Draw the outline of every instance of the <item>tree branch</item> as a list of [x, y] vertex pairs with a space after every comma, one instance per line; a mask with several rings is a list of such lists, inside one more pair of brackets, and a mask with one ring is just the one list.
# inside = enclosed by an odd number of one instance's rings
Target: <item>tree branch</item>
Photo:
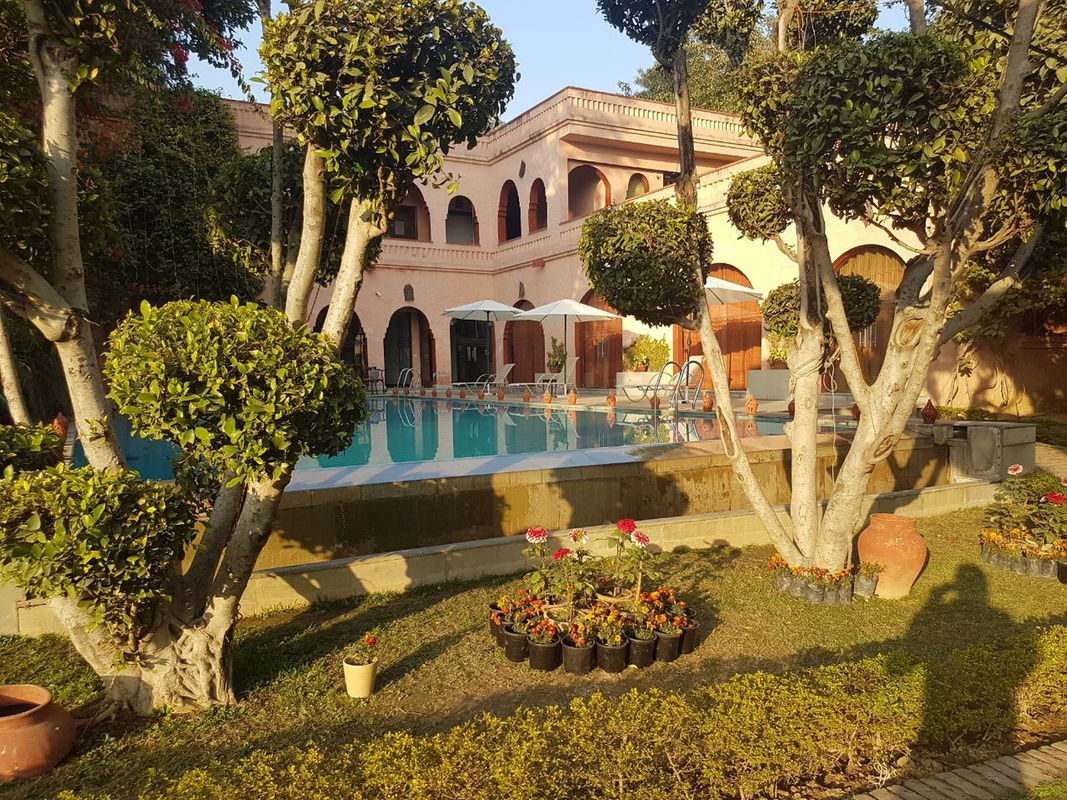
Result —
[[208, 591], [218, 568], [220, 558], [233, 533], [244, 500], [245, 488], [243, 483], [232, 486], [227, 485], [234, 475], [228, 473], [222, 477], [223, 484], [212, 508], [201, 542], [183, 579], [190, 620], [202, 615]]
[[796, 249], [791, 246], [782, 238], [780, 234], [775, 234], [773, 240], [780, 251], [795, 263], [799, 263], [799, 257]]
[[[901, 239], [891, 228], [878, 220], [873, 216], [869, 214], [864, 214], [863, 221], [870, 225], [879, 229], [885, 233], [894, 243], [911, 252], [917, 254], [929, 254], [934, 251], [928, 247], [917, 248]], [[916, 236], [921, 240], [923, 237]]]
[[16, 313], [32, 322], [50, 342], [66, 341], [75, 335], [79, 324], [79, 317], [49, 282], [32, 267], [8, 249], [0, 247], [0, 282], [5, 283], [15, 290], [15, 294], [0, 293], [0, 302]]

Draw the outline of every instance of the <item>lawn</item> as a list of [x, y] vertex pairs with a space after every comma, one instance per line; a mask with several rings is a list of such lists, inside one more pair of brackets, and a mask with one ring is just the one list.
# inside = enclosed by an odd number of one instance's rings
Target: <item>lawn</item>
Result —
[[[63, 789], [107, 793], [115, 799], [165, 795], [168, 782], [189, 770], [216, 762], [234, 762], [253, 750], [312, 744], [325, 751], [343, 744], [363, 742], [389, 731], [442, 732], [484, 711], [507, 714], [520, 705], [564, 704], [571, 698], [600, 691], [612, 697], [634, 688], [694, 689], [749, 670], [780, 672], [800, 667], [836, 663], [894, 650], [932, 664], [943, 662], [952, 650], [1067, 621], [1067, 586], [993, 570], [979, 561], [976, 537], [981, 511], [971, 510], [919, 522], [931, 550], [930, 563], [911, 596], [901, 601], [858, 601], [847, 607], [813, 606], [775, 592], [765, 568], [771, 549], [693, 551], [672, 555], [667, 578], [690, 600], [706, 634], [695, 653], [676, 662], [614, 676], [598, 671], [584, 677], [539, 673], [506, 661], [487, 633], [486, 604], [519, 583], [516, 577], [440, 585], [400, 595], [376, 595], [243, 621], [238, 631], [235, 672], [241, 702], [237, 707], [194, 715], [106, 722], [89, 729], [68, 761], [47, 778], [0, 789], [2, 799], [53, 797]], [[0, 683], [35, 682], [48, 686], [59, 701], [69, 706], [89, 701], [99, 686], [67, 643], [58, 636], [34, 640], [0, 637]], [[369, 701], [352, 701], [344, 694], [339, 653], [373, 626], [381, 626], [379, 690]], [[1067, 720], [1053, 720], [1045, 730], [1017, 731], [1011, 740], [957, 748], [945, 763], [961, 763], [1067, 731]], [[904, 770], [919, 774], [940, 765], [919, 758]]]

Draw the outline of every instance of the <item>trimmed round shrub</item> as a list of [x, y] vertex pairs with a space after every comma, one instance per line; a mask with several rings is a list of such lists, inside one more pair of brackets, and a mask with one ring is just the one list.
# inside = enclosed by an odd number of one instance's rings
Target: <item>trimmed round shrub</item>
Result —
[[748, 239], [757, 240], [771, 239], [786, 230], [793, 220], [782, 190], [780, 174], [776, 166], [771, 164], [759, 168], [739, 173], [732, 178], [727, 196], [727, 212], [733, 226]]
[[[853, 333], [876, 322], [881, 309], [881, 291], [875, 283], [859, 275], [838, 275], [837, 279], [850, 329]], [[761, 307], [765, 326], [770, 333], [787, 339], [795, 336], [798, 330], [800, 306], [799, 283], [795, 281], [777, 287], [767, 294]], [[827, 322], [827, 334], [830, 335], [829, 322]]]
[[0, 474], [10, 467], [16, 472], [39, 470], [59, 464], [63, 457], [64, 440], [56, 431], [49, 427], [40, 425], [13, 425], [0, 427]]
[[650, 325], [672, 324], [695, 313], [702, 296], [702, 287], [696, 276], [706, 274], [712, 251], [712, 241], [705, 217], [700, 213], [676, 206], [666, 199], [609, 206], [594, 213], [584, 222], [578, 249], [587, 276], [596, 293], [621, 313], [632, 316]]

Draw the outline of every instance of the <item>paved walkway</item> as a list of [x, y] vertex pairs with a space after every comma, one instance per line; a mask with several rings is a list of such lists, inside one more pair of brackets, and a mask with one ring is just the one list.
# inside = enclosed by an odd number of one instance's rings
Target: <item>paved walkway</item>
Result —
[[1059, 447], [1049, 444], [1038, 442], [1035, 447], [1036, 464], [1040, 469], [1062, 477], [1067, 477], [1067, 448]]
[[1059, 742], [1011, 756], [1007, 756], [925, 778], [909, 780], [901, 784], [885, 787], [854, 796], [853, 800], [995, 800], [1030, 789], [1043, 782], [1067, 778], [1067, 742]]

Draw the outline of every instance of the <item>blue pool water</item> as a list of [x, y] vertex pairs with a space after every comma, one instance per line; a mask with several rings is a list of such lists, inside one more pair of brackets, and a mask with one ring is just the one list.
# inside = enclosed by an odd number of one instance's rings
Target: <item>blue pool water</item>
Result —
[[[466, 402], [374, 397], [370, 399], [370, 417], [356, 430], [351, 447], [336, 456], [300, 459], [297, 470], [425, 461], [439, 461], [485, 456], [547, 452], [621, 446], [702, 441], [719, 438], [719, 424], [714, 418], [693, 416], [667, 417], [636, 411], [608, 412], [571, 409], [561, 406], [548, 409]], [[170, 479], [170, 460], [176, 451], [170, 444], [132, 436], [127, 421], [120, 420], [118, 426], [130, 467], [139, 471], [144, 478]], [[739, 423], [743, 436], [781, 435], [785, 420], [741, 417]], [[76, 466], [86, 463], [77, 444], [74, 459]]]

